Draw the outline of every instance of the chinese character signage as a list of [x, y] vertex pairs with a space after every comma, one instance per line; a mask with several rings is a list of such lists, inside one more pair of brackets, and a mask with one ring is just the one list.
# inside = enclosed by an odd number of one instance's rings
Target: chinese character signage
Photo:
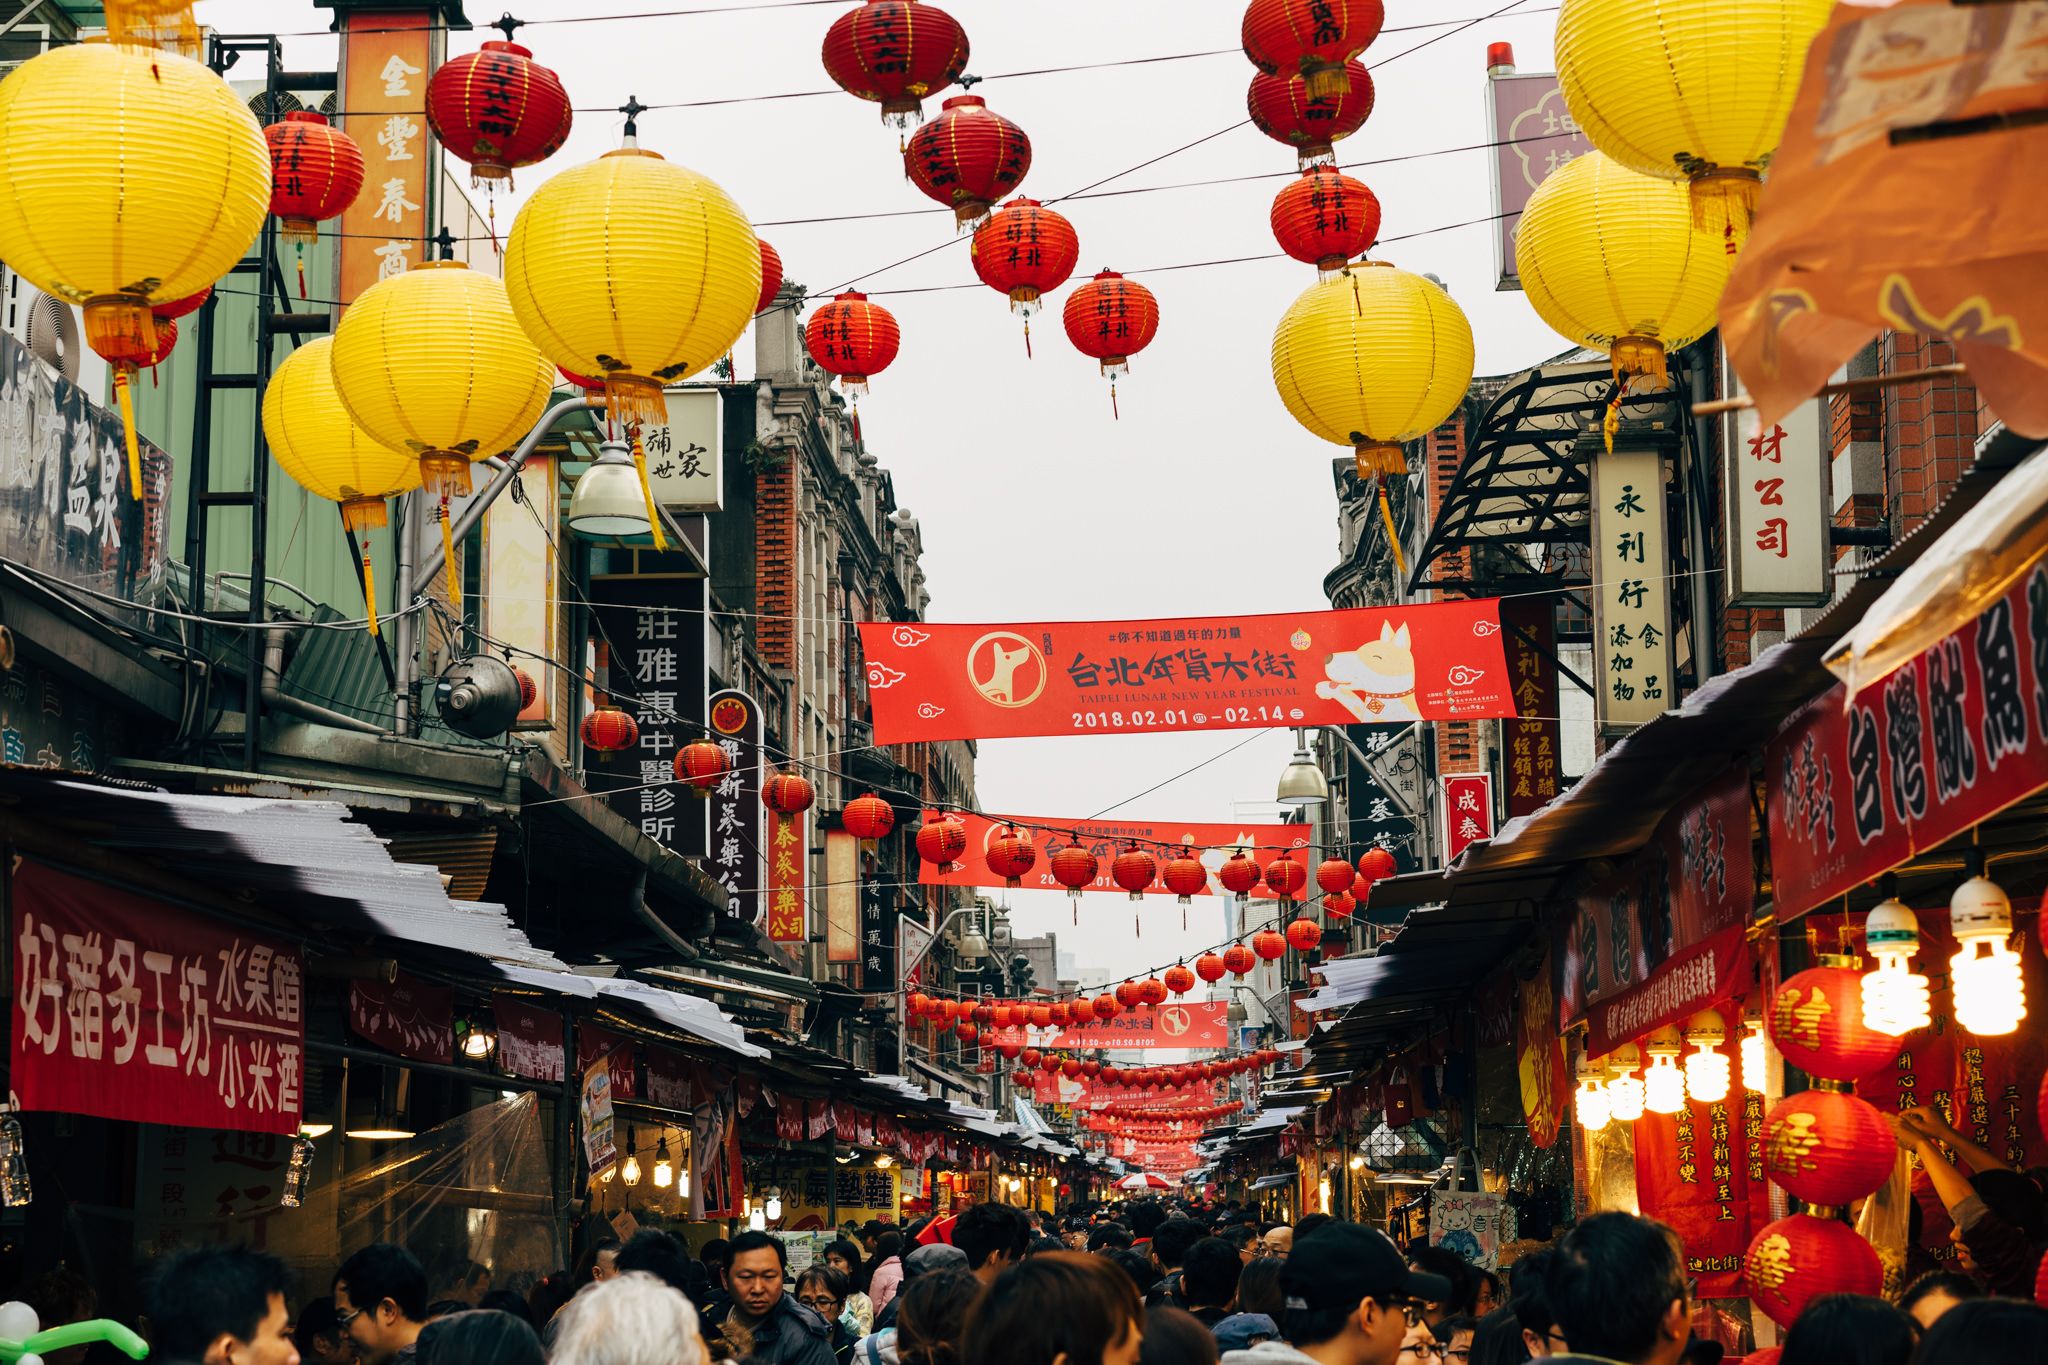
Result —
[[14, 1001], [9, 1087], [22, 1110], [64, 1112], [127, 1121], [292, 1135], [300, 1124], [304, 1078], [304, 977], [301, 951], [157, 901], [87, 882], [24, 859], [12, 878]]
[[856, 837], [839, 827], [824, 831], [824, 897], [827, 961], [835, 963], [859, 961], [859, 936], [861, 857]]
[[1532, 596], [1504, 602], [1502, 613], [1504, 643], [1518, 717], [1503, 722], [1506, 816], [1511, 819], [1534, 813], [1558, 795], [1561, 789], [1559, 680], [1556, 661], [1555, 614], [1550, 597]]
[[1398, 607], [1243, 617], [1008, 625], [864, 624], [859, 627], [878, 744], [959, 739], [1504, 717], [1513, 714], [1494, 599]]
[[753, 698], [738, 690], [723, 690], [709, 697], [707, 711], [713, 740], [724, 749], [732, 767], [710, 796], [710, 853], [706, 867], [727, 891], [727, 915], [748, 924], [757, 918], [764, 820], [780, 818], [766, 812], [761, 800], [760, 710]]
[[[1135, 843], [1162, 862], [1186, 846], [1208, 871], [1207, 882], [1195, 895], [1226, 895], [1215, 878], [1219, 869], [1239, 848], [1262, 868], [1285, 851], [1305, 847], [1308, 839], [1303, 825], [1227, 825], [1141, 821], [1095, 821], [1055, 818], [1018, 818], [1014, 824], [972, 812], [957, 813], [967, 834], [967, 850], [944, 871], [920, 858], [919, 881], [924, 884], [975, 887], [1000, 887], [1006, 879], [988, 870], [985, 851], [995, 837], [1012, 827], [1033, 837], [1038, 863], [1022, 881], [1026, 888], [1062, 889], [1048, 870], [1052, 853], [1076, 842], [1097, 857], [1099, 876], [1080, 890], [1127, 893], [1110, 879], [1110, 863], [1128, 844]], [[1147, 894], [1172, 895], [1162, 882], [1154, 881]], [[928, 823], [950, 813], [927, 810], [922, 817]]]
[[1686, 1278], [1698, 1278], [1697, 1298], [1719, 1298], [1740, 1295], [1744, 1255], [1753, 1236], [1770, 1222], [1769, 1185], [1763, 1173], [1764, 1096], [1740, 1086], [1739, 1040], [1732, 1035], [1724, 1049], [1738, 1078], [1724, 1101], [1708, 1104], [1688, 1100], [1675, 1115], [1647, 1112], [1632, 1124], [1640, 1212], [1673, 1228], [1683, 1245]]
[[1492, 838], [1494, 821], [1491, 773], [1444, 776], [1440, 779], [1445, 867], [1453, 864], [1471, 844]]
[[434, 987], [400, 972], [394, 981], [354, 981], [350, 982], [348, 1024], [352, 1032], [398, 1055], [421, 1061], [452, 1064], [454, 1057], [454, 991], [450, 988]]
[[799, 812], [785, 819], [779, 816], [770, 823], [766, 882], [768, 935], [776, 943], [802, 943], [807, 937], [805, 886], [808, 861], [806, 833], [808, 826], [808, 812]]
[[1495, 241], [1500, 275], [1498, 290], [1522, 288], [1516, 265], [1515, 231], [1530, 196], [1552, 170], [1593, 148], [1564, 105], [1555, 73], [1496, 76], [1488, 81], [1487, 98], [1490, 128], [1493, 132], [1493, 181], [1495, 212], [1499, 215]]
[[892, 882], [879, 875], [871, 874], [862, 878], [860, 889], [860, 934], [861, 990], [870, 994], [890, 992], [896, 989], [896, 923], [900, 917], [893, 908]]
[[1727, 604], [1732, 607], [1816, 606], [1833, 597], [1833, 555], [1829, 514], [1830, 461], [1826, 406], [1812, 398], [1769, 428], [1759, 427], [1755, 408], [1736, 410], [1724, 419], [1723, 463], [1726, 543], [1728, 547]]
[[347, 28], [341, 125], [362, 149], [365, 163], [363, 190], [342, 214], [339, 237], [339, 299], [347, 304], [376, 282], [401, 275], [423, 263], [425, 240], [431, 233], [428, 214], [430, 171], [435, 156], [424, 113], [426, 82], [439, 58], [432, 13], [423, 8], [416, 13], [351, 12], [342, 19]]
[[[1143, 1005], [1119, 1013], [1116, 1018], [1062, 1029], [1048, 1042], [1039, 1041], [1038, 1046], [1062, 1049], [1191, 1048], [1221, 1048], [1228, 1045], [1225, 1001]], [[1023, 1038], [1023, 1030], [999, 1032], [999, 1039]]]
[[591, 791], [605, 794], [613, 811], [635, 826], [647, 838], [682, 856], [709, 856], [709, 802], [692, 798], [675, 782], [673, 764], [679, 748], [702, 737], [706, 731], [708, 682], [704, 619], [705, 585], [701, 578], [606, 576], [594, 576], [591, 592], [595, 631], [609, 646], [608, 687], [617, 704], [633, 714], [640, 732], [635, 746], [614, 754], [586, 753], [586, 783]]
[[1349, 859], [1355, 863], [1369, 848], [1383, 847], [1395, 858], [1397, 876], [1422, 869], [1424, 832], [1419, 819], [1426, 786], [1416, 748], [1420, 734], [1408, 723], [1347, 725], [1344, 731], [1352, 743], [1376, 761], [1370, 768], [1346, 747], [1343, 754], [1348, 765], [1347, 795]]
[[1597, 666], [1597, 708], [1602, 721], [1610, 727], [1630, 727], [1647, 722], [1676, 704], [1672, 687], [1673, 657], [1670, 635], [1669, 575], [1663, 458], [1657, 450], [1623, 448], [1593, 456], [1593, 536], [1596, 565], [1594, 654]]
[[1840, 684], [1788, 717], [1766, 751], [1768, 829], [1778, 910], [1784, 920], [1830, 900], [2048, 785], [2048, 567], [2037, 565], [1989, 609], [1894, 673], [1849, 698]]
[[660, 504], [702, 512], [723, 510], [722, 393], [715, 385], [670, 387], [664, 391], [669, 422], [641, 429], [649, 483]]

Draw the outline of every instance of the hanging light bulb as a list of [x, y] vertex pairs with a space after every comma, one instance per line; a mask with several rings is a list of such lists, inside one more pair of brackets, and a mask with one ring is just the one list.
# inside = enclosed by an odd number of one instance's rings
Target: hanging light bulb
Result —
[[1882, 886], [1886, 899], [1870, 911], [1865, 930], [1866, 945], [1878, 966], [1862, 980], [1862, 1006], [1864, 1023], [1875, 1031], [1891, 1036], [1900, 1036], [1931, 1023], [1928, 977], [1911, 972], [1910, 963], [1920, 948], [1916, 914], [1892, 894], [1896, 879], [1887, 873]]
[[653, 1174], [653, 1180], [656, 1187], [666, 1189], [674, 1183], [675, 1172], [664, 1132], [658, 1144]]
[[2002, 888], [1982, 875], [1982, 851], [1972, 848], [1965, 868], [1971, 875], [1953, 894], [1950, 908], [1952, 933], [1960, 945], [1951, 965], [1951, 983], [1957, 1023], [1977, 1036], [1998, 1036], [2012, 1033], [2026, 1014], [2020, 960], [2007, 943], [2012, 934], [2011, 903]]
[[1745, 1034], [1740, 1045], [1743, 1086], [1745, 1090], [1761, 1094], [1767, 1091], [1767, 1071], [1768, 1061], [1761, 1017], [1744, 1017]]
[[1685, 1087], [1684, 1076], [1675, 1063], [1684, 1049], [1678, 1029], [1669, 1027], [1653, 1031], [1644, 1050], [1651, 1060], [1644, 1077], [1645, 1107], [1654, 1112], [1674, 1115], [1685, 1107]]
[[600, 1177], [601, 1182], [605, 1183], [609, 1183], [613, 1182], [618, 1171], [617, 1162], [612, 1165], [607, 1167]]
[[1625, 1044], [1608, 1056], [1608, 1080], [1605, 1091], [1612, 1120], [1631, 1123], [1642, 1117], [1646, 1100], [1644, 1079], [1634, 1074], [1641, 1064], [1641, 1051], [1633, 1044]]
[[301, 1136], [293, 1142], [288, 1165], [279, 1199], [281, 1207], [296, 1208], [302, 1205], [310, 1177], [310, 1168], [315, 1151], [313, 1141]]
[[778, 1190], [771, 1190], [764, 1204], [764, 1211], [767, 1221], [774, 1222], [779, 1222], [783, 1215], [783, 1203]]
[[641, 1178], [642, 1170], [634, 1151], [634, 1135], [630, 1125], [627, 1130], [626, 1153], [625, 1159], [619, 1172], [627, 1185], [637, 1185]]
[[879, 1154], [875, 1157], [875, 1164], [878, 1169], [886, 1169], [891, 1165], [892, 1159], [887, 1153]]
[[1575, 1114], [1580, 1125], [1589, 1132], [1597, 1132], [1606, 1128], [1612, 1120], [1609, 1097], [1601, 1085], [1602, 1066], [1600, 1062], [1581, 1053], [1577, 1065], [1579, 1086], [1574, 1103]]
[[764, 1211], [757, 1207], [748, 1215], [748, 1228], [753, 1231], [765, 1231], [767, 1221]]
[[1730, 1059], [1718, 1049], [1726, 1042], [1726, 1023], [1720, 1012], [1709, 1009], [1695, 1015], [1684, 1025], [1683, 1040], [1697, 1049], [1684, 1058], [1685, 1089], [1688, 1097], [1695, 1102], [1712, 1104], [1724, 1100], [1730, 1088], [1731, 1070]]
[[1365, 1159], [1362, 1154], [1353, 1154], [1349, 1160], [1349, 1169], [1356, 1171], [1363, 1167]]

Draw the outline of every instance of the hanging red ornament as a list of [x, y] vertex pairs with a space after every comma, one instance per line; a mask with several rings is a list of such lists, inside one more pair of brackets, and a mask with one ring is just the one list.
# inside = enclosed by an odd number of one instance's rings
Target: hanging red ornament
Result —
[[983, 1030], [976, 1036], [977, 1046], [983, 1048], [992, 1049], [996, 1046], [997, 1038], [993, 1031]]
[[1010, 298], [1011, 312], [1025, 319], [1027, 357], [1030, 353], [1028, 319], [1042, 307], [1042, 296], [1066, 283], [1078, 262], [1078, 239], [1068, 219], [1033, 200], [1019, 197], [1003, 205], [976, 231], [971, 248], [973, 266], [980, 281]]
[[1081, 1075], [1081, 1063], [1079, 1059], [1072, 1057], [1066, 1057], [1061, 1064], [1061, 1073], [1070, 1078]]
[[1105, 992], [1095, 997], [1094, 1006], [1097, 1018], [1106, 1021], [1114, 1019], [1125, 1007], [1118, 995], [1109, 992]]
[[759, 248], [762, 268], [762, 284], [755, 311], [757, 316], [772, 304], [784, 280], [784, 266], [778, 251], [765, 239], [757, 239]]
[[841, 824], [846, 831], [862, 841], [864, 846], [872, 848], [874, 842], [888, 835], [895, 824], [895, 813], [888, 803], [872, 792], [856, 798], [845, 807], [841, 814]]
[[1143, 1002], [1143, 996], [1136, 983], [1128, 980], [1116, 986], [1114, 994], [1117, 1001], [1126, 1009], [1135, 1008]]
[[474, 187], [502, 179], [510, 186], [512, 170], [540, 162], [558, 150], [571, 131], [574, 111], [556, 73], [532, 60], [532, 51], [515, 42], [485, 42], [479, 52], [462, 55], [444, 62], [427, 82], [426, 117], [447, 152], [471, 165]]
[[1251, 0], [1240, 28], [1243, 49], [1255, 67], [1269, 75], [1300, 75], [1306, 82], [1307, 93], [1315, 99], [1345, 93], [1350, 87], [1345, 65], [1369, 47], [1385, 23], [1382, 0]]
[[996, 1029], [1007, 1029], [1012, 1021], [1012, 1015], [1011, 1006], [1006, 1003], [995, 1003], [990, 1006], [990, 1022]]
[[1787, 1097], [1774, 1105], [1766, 1119], [1762, 1135], [1765, 1171], [1771, 1180], [1810, 1205], [1844, 1206], [1877, 1190], [1891, 1175], [1897, 1147], [1890, 1124], [1876, 1107], [1852, 1094], [1817, 1088]]
[[1061, 1001], [1055, 1001], [1049, 1007], [1049, 1013], [1052, 1027], [1065, 1029], [1072, 1023], [1071, 1007], [1069, 1002]]
[[1053, 1022], [1051, 1007], [1046, 1004], [1035, 1004], [1030, 1007], [1029, 1014], [1029, 1022], [1033, 1027], [1042, 1028], [1050, 1028]]
[[1285, 935], [1288, 943], [1298, 951], [1307, 952], [1318, 949], [1321, 945], [1322, 935], [1321, 925], [1305, 916], [1289, 922]]
[[1063, 310], [1063, 322], [1070, 342], [1083, 354], [1099, 360], [1101, 374], [1111, 379], [1112, 412], [1116, 414], [1115, 379], [1128, 374], [1128, 358], [1148, 346], [1158, 331], [1159, 313], [1156, 299], [1148, 288], [1106, 269], [1069, 294]]
[[1020, 1054], [1019, 1059], [1026, 1068], [1038, 1068], [1044, 1059], [1044, 1055], [1038, 1048], [1026, 1047]]
[[933, 1003], [930, 998], [921, 992], [912, 992], [906, 999], [906, 1013], [913, 1018], [920, 1017], [930, 1011]]
[[1316, 880], [1319, 887], [1326, 895], [1340, 894], [1348, 890], [1354, 879], [1354, 871], [1351, 864], [1341, 858], [1330, 858], [1321, 862], [1316, 869]]
[[1133, 901], [1142, 901], [1146, 890], [1157, 877], [1157, 864], [1151, 855], [1135, 847], [1129, 847], [1113, 861], [1111, 875], [1116, 884], [1128, 892]]
[[956, 1037], [963, 1041], [974, 1041], [977, 1036], [977, 1030], [971, 1022], [964, 1019], [955, 1025], [954, 1032]]
[[1317, 266], [1320, 280], [1334, 279], [1353, 257], [1362, 256], [1377, 240], [1382, 212], [1377, 198], [1364, 183], [1329, 166], [1317, 165], [1304, 170], [1298, 180], [1282, 188], [1273, 201], [1269, 220], [1275, 237], [1285, 253], [1294, 259]]
[[943, 815], [922, 824], [916, 839], [916, 846], [921, 860], [932, 865], [942, 874], [949, 872], [965, 850], [967, 839], [964, 823], [951, 815]]
[[843, 393], [856, 397], [868, 394], [868, 378], [883, 371], [897, 357], [901, 332], [893, 315], [857, 291], [846, 291], [812, 315], [805, 328], [806, 351], [821, 369], [839, 377]]
[[860, 99], [880, 103], [883, 122], [901, 130], [922, 119], [921, 100], [955, 82], [964, 71], [969, 57], [969, 42], [961, 26], [947, 12], [916, 0], [871, 0], [835, 19], [823, 42], [822, 61], [828, 75], [840, 88]]
[[1752, 1302], [1781, 1327], [1791, 1325], [1810, 1302], [1823, 1295], [1841, 1293], [1877, 1296], [1883, 1285], [1883, 1267], [1876, 1250], [1850, 1227], [1832, 1219], [1802, 1213], [1770, 1223], [1751, 1240], [1745, 1257], [1744, 1278]]
[[1225, 968], [1236, 978], [1241, 980], [1243, 976], [1252, 970], [1256, 964], [1256, 955], [1252, 948], [1242, 943], [1228, 945], [1221, 957]]
[[1356, 901], [1350, 894], [1341, 892], [1324, 896], [1323, 907], [1326, 915], [1335, 919], [1348, 919], [1353, 913], [1356, 907]]
[[1359, 874], [1370, 883], [1393, 876], [1398, 872], [1398, 864], [1394, 855], [1383, 846], [1374, 846], [1361, 855], [1358, 861]]
[[1270, 929], [1264, 929], [1253, 935], [1252, 948], [1258, 957], [1267, 960], [1275, 960], [1282, 956], [1286, 949], [1287, 941], [1280, 933]]
[[987, 1024], [993, 1022], [993, 1006], [985, 1001], [979, 1001], [974, 1004], [969, 1015], [973, 1022], [981, 1024]]
[[1241, 896], [1247, 894], [1259, 882], [1261, 875], [1258, 865], [1242, 851], [1238, 851], [1225, 861], [1218, 873], [1219, 883], [1230, 893]]
[[1028, 874], [1036, 864], [1037, 854], [1028, 831], [1019, 831], [1013, 826], [1006, 826], [1003, 831], [990, 840], [985, 852], [985, 860], [991, 872], [1004, 878], [1006, 887], [1015, 888], [1020, 886], [1022, 877]]
[[1197, 958], [1194, 969], [1201, 980], [1207, 983], [1215, 983], [1225, 974], [1227, 967], [1225, 959], [1213, 952], [1206, 952]]
[[763, 785], [762, 796], [765, 807], [776, 813], [784, 825], [792, 824], [796, 815], [809, 809], [815, 801], [815, 789], [809, 780], [799, 775], [784, 773], [771, 778]]
[[1099, 1061], [1089, 1059], [1081, 1062], [1081, 1072], [1084, 1077], [1095, 1078], [1099, 1075], [1103, 1068]]
[[638, 727], [631, 715], [604, 700], [586, 716], [580, 726], [580, 735], [585, 748], [602, 753], [620, 752], [638, 742]]
[[301, 110], [287, 113], [282, 120], [264, 128], [274, 178], [269, 211], [282, 220], [282, 238], [296, 247], [300, 298], [306, 298], [303, 249], [318, 240], [318, 223], [339, 216], [359, 196], [364, 180], [364, 159], [361, 149], [348, 135], [330, 126], [323, 115]]
[[953, 209], [960, 230], [975, 228], [990, 216], [991, 205], [1016, 190], [1029, 171], [1032, 155], [1030, 140], [1016, 124], [988, 109], [981, 96], [965, 95], [947, 98], [938, 117], [910, 136], [904, 155], [906, 175], [925, 196]]
[[1372, 79], [1362, 62], [1352, 59], [1343, 65], [1349, 89], [1319, 98], [1309, 95], [1306, 81], [1298, 75], [1255, 75], [1248, 90], [1247, 107], [1253, 124], [1268, 137], [1295, 148], [1301, 167], [1334, 159], [1333, 144], [1357, 131], [1371, 114], [1376, 96]]
[[1057, 1073], [1061, 1068], [1063, 1059], [1055, 1054], [1048, 1052], [1043, 1055], [1039, 1064], [1041, 1070], [1049, 1074]]
[[1190, 852], [1183, 850], [1167, 860], [1162, 869], [1161, 877], [1170, 892], [1176, 895], [1180, 904], [1189, 905], [1192, 896], [1205, 890], [1207, 886], [1207, 869]]
[[708, 798], [732, 769], [732, 758], [722, 746], [709, 740], [698, 740], [679, 749], [672, 764], [676, 780], [685, 784], [693, 797]]
[[1140, 999], [1147, 1005], [1158, 1005], [1164, 1003], [1168, 994], [1167, 985], [1159, 978], [1155, 976], [1147, 979], [1138, 986]]
[[1074, 1024], [1085, 1025], [1095, 1021], [1097, 1014], [1094, 1001], [1084, 996], [1071, 1003], [1071, 1017]]
[[1781, 984], [1766, 1010], [1766, 1023], [1773, 1042], [1788, 1061], [1810, 1075], [1830, 1080], [1853, 1081], [1869, 1075], [1896, 1060], [1903, 1044], [1899, 1038], [1877, 1032], [1863, 1023], [1861, 975], [1852, 964], [1854, 959], [1822, 955], [1819, 965], [1801, 972]]
[[1306, 884], [1307, 875], [1306, 870], [1301, 864], [1294, 862], [1291, 850], [1283, 852], [1266, 867], [1264, 872], [1266, 883], [1282, 903], [1292, 901]]
[[1067, 889], [1074, 913], [1074, 922], [1078, 925], [1078, 909], [1083, 890], [1096, 879], [1098, 868], [1097, 858], [1081, 845], [1061, 845], [1054, 850], [1049, 859], [1050, 872], [1056, 882]]
[[1195, 974], [1182, 964], [1177, 964], [1164, 971], [1162, 979], [1166, 990], [1174, 995], [1184, 995], [1195, 987]]
[[520, 690], [520, 709], [522, 713], [533, 705], [538, 696], [538, 684], [531, 674], [525, 670], [515, 666], [512, 670], [517, 684]]

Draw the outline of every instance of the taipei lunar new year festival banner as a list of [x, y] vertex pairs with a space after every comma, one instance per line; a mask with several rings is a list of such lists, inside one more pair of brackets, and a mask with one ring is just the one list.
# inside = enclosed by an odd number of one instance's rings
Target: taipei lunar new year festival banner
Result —
[[993, 625], [867, 624], [860, 627], [877, 744], [1123, 731], [1143, 732], [1510, 717], [1516, 714], [1503, 651], [1497, 600], [1484, 599], [1377, 609], [1171, 620]]

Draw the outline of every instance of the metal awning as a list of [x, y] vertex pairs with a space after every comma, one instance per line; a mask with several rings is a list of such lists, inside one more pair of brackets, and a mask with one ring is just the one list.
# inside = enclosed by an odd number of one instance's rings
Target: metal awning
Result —
[[1281, 1187], [1296, 1181], [1298, 1173], [1290, 1172], [1263, 1176], [1254, 1181], [1249, 1188], [1255, 1191]]

